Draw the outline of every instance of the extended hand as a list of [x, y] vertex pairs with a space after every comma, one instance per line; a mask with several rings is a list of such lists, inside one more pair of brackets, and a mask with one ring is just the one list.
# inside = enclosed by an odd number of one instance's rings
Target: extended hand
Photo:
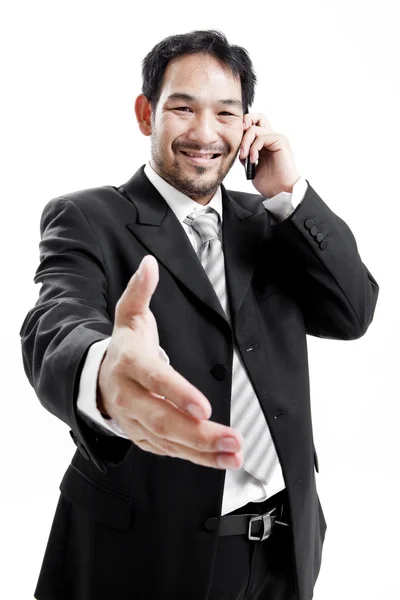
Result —
[[[131, 278], [116, 305], [114, 329], [99, 374], [99, 390], [98, 407], [116, 421], [131, 440], [143, 450], [156, 454], [189, 460], [200, 465], [218, 468], [239, 468], [243, 461], [241, 450], [244, 441], [241, 434], [227, 426], [208, 420], [211, 415], [211, 406], [206, 397], [170, 365], [160, 357], [158, 329], [155, 318], [148, 306], [158, 283], [158, 264], [155, 258], [148, 255], [142, 260], [140, 278], [137, 271]], [[219, 441], [227, 436], [237, 444], [230, 452], [222, 452], [222, 456], [232, 459], [231, 465], [217, 463], [223, 449], [219, 447]], [[190, 404], [196, 405], [200, 417], [193, 416], [187, 411]]]

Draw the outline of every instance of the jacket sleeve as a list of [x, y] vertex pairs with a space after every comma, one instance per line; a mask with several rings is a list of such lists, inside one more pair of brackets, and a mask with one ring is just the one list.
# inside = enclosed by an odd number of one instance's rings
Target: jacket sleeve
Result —
[[308, 187], [304, 198], [289, 217], [272, 226], [274, 245], [284, 267], [278, 276], [282, 286], [295, 298], [302, 311], [307, 333], [316, 337], [347, 340], [357, 339], [364, 335], [372, 321], [379, 292], [379, 287], [376, 281], [361, 259], [354, 236], [347, 224], [329, 208], [307, 181]]
[[115, 465], [121, 462], [132, 445], [131, 441], [112, 435], [105, 435], [103, 430], [82, 417], [77, 408], [77, 401], [80, 377], [90, 347], [94, 342], [111, 337], [113, 324], [107, 311], [107, 281], [102, 251], [88, 221], [76, 203], [68, 197], [60, 197], [49, 201], [43, 209], [40, 224], [41, 240], [39, 244], [40, 261], [34, 277], [34, 283], [41, 283], [38, 300], [27, 314], [20, 329], [23, 364], [26, 375], [38, 398], [45, 408], [69, 426], [71, 437], [84, 457], [92, 460], [101, 471], [105, 472], [108, 465]]
[[308, 187], [307, 181], [302, 176], [294, 184], [291, 193], [287, 192], [281, 192], [270, 198], [266, 198], [263, 202], [264, 208], [273, 216], [269, 218], [273, 223], [281, 221], [290, 216], [295, 209], [303, 200]]

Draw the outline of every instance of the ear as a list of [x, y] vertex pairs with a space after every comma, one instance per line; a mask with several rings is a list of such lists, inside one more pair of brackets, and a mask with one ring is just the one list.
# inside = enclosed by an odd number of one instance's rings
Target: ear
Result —
[[151, 114], [152, 112], [150, 103], [147, 98], [144, 94], [140, 94], [136, 99], [135, 104], [135, 112], [138, 124], [141, 132], [146, 136], [150, 136], [152, 132], [151, 121]]

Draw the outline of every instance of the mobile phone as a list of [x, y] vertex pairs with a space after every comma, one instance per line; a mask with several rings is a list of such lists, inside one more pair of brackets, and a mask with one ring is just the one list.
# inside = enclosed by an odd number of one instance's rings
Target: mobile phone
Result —
[[246, 179], [250, 180], [254, 179], [255, 175], [255, 170], [256, 164], [250, 162], [250, 155], [248, 155], [245, 161]]

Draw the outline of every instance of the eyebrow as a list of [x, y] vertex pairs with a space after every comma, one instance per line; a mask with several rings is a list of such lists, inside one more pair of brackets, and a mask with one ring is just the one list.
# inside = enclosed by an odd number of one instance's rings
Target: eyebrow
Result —
[[[167, 97], [167, 101], [176, 100], [181, 100], [191, 102], [199, 102], [198, 98], [192, 95], [186, 93], [176, 92]], [[240, 109], [242, 109], [243, 105], [241, 101], [236, 99], [232, 99], [228, 98], [229, 99], [224, 99], [218, 100], [218, 103], [229, 106], [235, 106]]]

